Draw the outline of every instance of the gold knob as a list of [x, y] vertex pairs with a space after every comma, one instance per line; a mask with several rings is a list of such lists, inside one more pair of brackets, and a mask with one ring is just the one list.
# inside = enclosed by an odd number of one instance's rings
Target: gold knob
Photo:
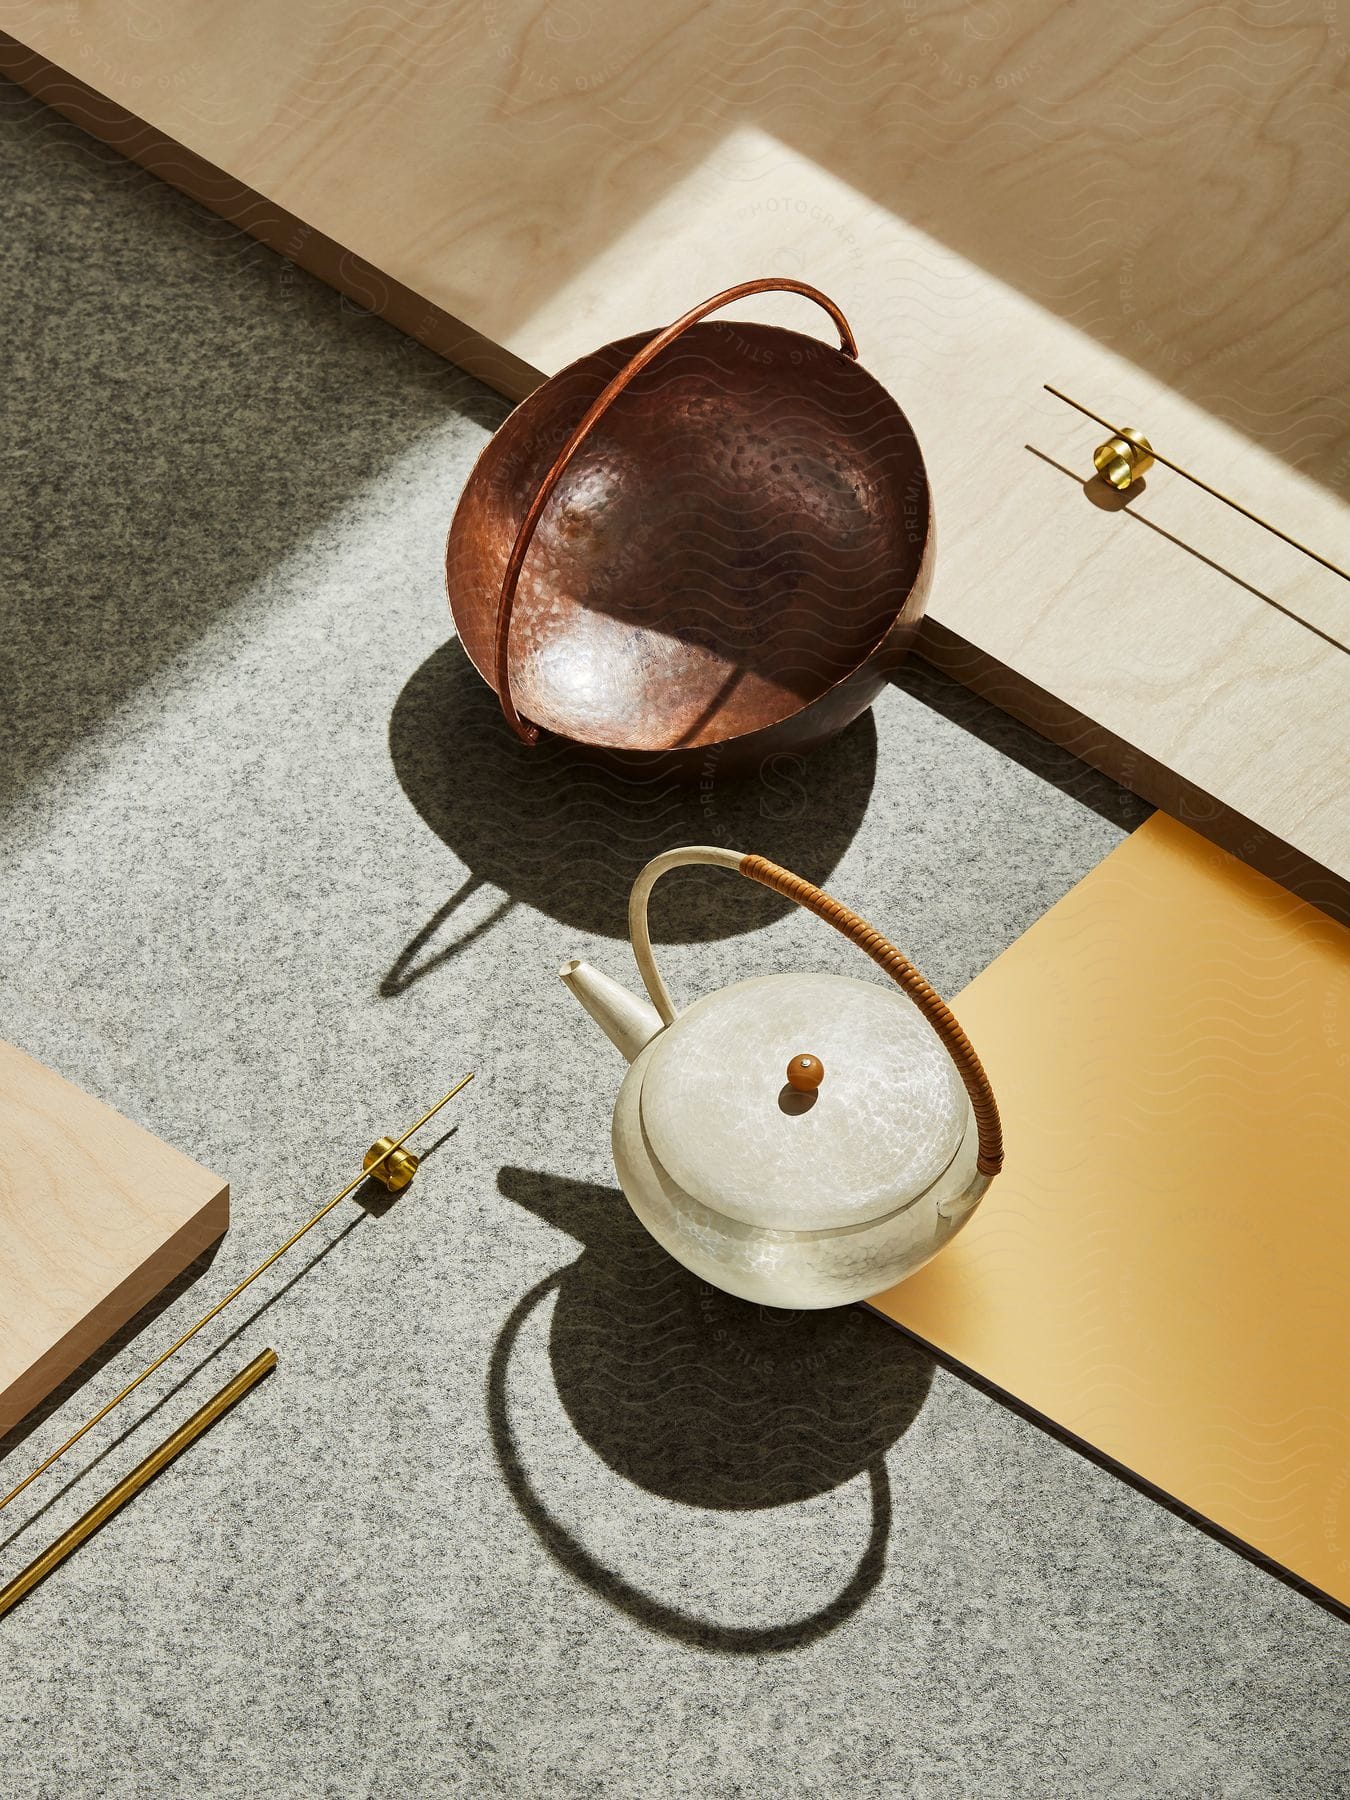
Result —
[[1154, 460], [1149, 441], [1143, 434], [1132, 428], [1123, 429], [1094, 450], [1094, 465], [1101, 478], [1114, 488], [1122, 491], [1127, 489], [1153, 466]]
[[400, 1148], [389, 1154], [395, 1140], [386, 1135], [375, 1142], [367, 1152], [363, 1160], [363, 1169], [390, 1192], [400, 1192], [410, 1184], [419, 1164], [419, 1157]]
[[793, 1057], [787, 1066], [787, 1082], [796, 1092], [813, 1093], [821, 1086], [825, 1071], [819, 1059], [812, 1054], [804, 1053]]

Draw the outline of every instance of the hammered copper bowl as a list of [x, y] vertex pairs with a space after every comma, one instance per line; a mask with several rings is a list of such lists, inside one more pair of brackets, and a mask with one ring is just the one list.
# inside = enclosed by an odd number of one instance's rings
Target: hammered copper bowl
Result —
[[[802, 283], [760, 280], [726, 291], [661, 332], [614, 342], [570, 365], [517, 406], [481, 454], [455, 513], [447, 548], [447, 586], [462, 647], [498, 696], [509, 724], [529, 743], [542, 731], [625, 756], [658, 754], [681, 773], [756, 761], [775, 748], [805, 749], [838, 731], [868, 706], [908, 647], [923, 609], [932, 561], [931, 497], [913, 428], [889, 394], [858, 362], [848, 323], [830, 300]], [[700, 322], [717, 306], [770, 287], [800, 292], [826, 308], [840, 331], [841, 349], [793, 331], [740, 321]]]

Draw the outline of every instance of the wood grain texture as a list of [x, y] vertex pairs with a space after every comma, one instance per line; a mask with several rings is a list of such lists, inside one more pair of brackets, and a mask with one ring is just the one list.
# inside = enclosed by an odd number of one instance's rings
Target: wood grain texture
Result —
[[[112, 103], [88, 123], [146, 163], [512, 394], [601, 342], [658, 325], [718, 288], [758, 273], [802, 276], [830, 292], [851, 317], [865, 364], [890, 387], [917, 427], [934, 487], [939, 547], [930, 639], [945, 666], [1032, 721], [1084, 720], [1095, 761], [1334, 911], [1350, 892], [1350, 656], [1289, 614], [1350, 645], [1350, 587], [1159, 468], [1127, 499], [1085, 483], [1100, 430], [1041, 391], [1043, 379], [1063, 386], [1341, 561], [1350, 470], [1350, 325], [1337, 288], [1350, 251], [1342, 172], [1350, 139], [1350, 38], [1321, 0], [1199, 7], [1161, 0], [1121, 16], [1051, 5], [770, 7], [766, 1], [634, 9], [599, 0], [444, 5], [171, 8], [166, 0], [63, 6], [32, 0], [0, 8], [0, 22], [33, 51], [5, 55], [15, 75], [79, 118], [90, 88]], [[805, 303], [763, 298], [744, 311], [810, 330]]]
[[8, 1431], [215, 1241], [228, 1226], [228, 1183], [12, 1046], [0, 1042], [0, 1437]]

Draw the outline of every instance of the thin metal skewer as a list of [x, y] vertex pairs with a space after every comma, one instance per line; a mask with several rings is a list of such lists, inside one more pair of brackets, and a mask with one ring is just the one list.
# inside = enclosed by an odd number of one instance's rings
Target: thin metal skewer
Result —
[[[1350, 581], [1350, 572], [1331, 561], [1162, 454], [1149, 444], [1148, 453], [1152, 459], [1193, 484], [1345, 580]], [[1045, 390], [1103, 427], [1117, 437], [1128, 437], [1127, 429], [1116, 426], [1084, 405], [1048, 383], [1042, 383]]]
[[196, 1439], [278, 1365], [275, 1350], [268, 1348], [235, 1376], [122, 1479], [0, 1591], [0, 1618], [6, 1614]]
[[380, 1140], [380, 1153], [367, 1159], [360, 1174], [343, 1188], [214, 1306], [82, 1425], [28, 1475], [0, 1499], [1, 1511], [203, 1328], [265, 1272], [344, 1199], [358, 1187], [410, 1137], [475, 1077], [472, 1072], [463, 1078], [397, 1139], [391, 1142]]

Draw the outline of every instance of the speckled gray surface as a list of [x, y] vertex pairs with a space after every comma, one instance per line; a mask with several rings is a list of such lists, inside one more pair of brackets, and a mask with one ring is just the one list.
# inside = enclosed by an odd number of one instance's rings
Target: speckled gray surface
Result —
[[[348, 1204], [146, 1390], [115, 1432], [104, 1429], [3, 1519], [0, 1572], [7, 1575], [263, 1343], [281, 1354], [272, 1380], [0, 1626], [0, 1789], [6, 1796], [817, 1795], [1335, 1796], [1350, 1791], [1343, 1624], [949, 1374], [860, 1311], [791, 1321], [726, 1302], [683, 1277], [637, 1230], [611, 1186], [607, 1119], [621, 1069], [554, 977], [570, 953], [631, 974], [620, 932], [624, 878], [652, 849], [692, 837], [751, 844], [830, 884], [905, 942], [941, 988], [958, 988], [1107, 852], [1139, 812], [1111, 788], [918, 668], [834, 748], [745, 788], [618, 785], [554, 752], [517, 752], [447, 634], [438, 555], [457, 492], [500, 403], [6, 90], [3, 288], [13, 367], [6, 394], [1, 1032], [233, 1179], [234, 1227], [211, 1265], [0, 1462], [15, 1477], [350, 1173], [359, 1152], [471, 1066], [480, 1072], [412, 1190], [380, 1219]], [[687, 995], [752, 968], [852, 968], [848, 946], [726, 877], [671, 881], [657, 924], [673, 986]]]

